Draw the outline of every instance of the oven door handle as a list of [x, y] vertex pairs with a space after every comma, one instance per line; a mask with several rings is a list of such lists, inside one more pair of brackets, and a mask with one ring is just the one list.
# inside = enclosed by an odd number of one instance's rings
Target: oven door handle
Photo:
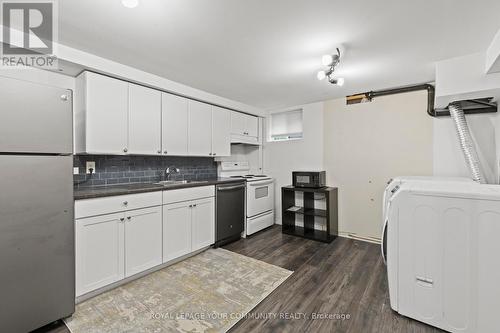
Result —
[[230, 186], [224, 187], [221, 186], [217, 187], [217, 191], [228, 191], [237, 189], [241, 189], [245, 188], [245, 187], [244, 183], [243, 185]]
[[275, 181], [273, 180], [268, 180], [270, 181], [254, 182], [248, 182], [247, 184], [250, 186], [259, 186], [271, 184]]

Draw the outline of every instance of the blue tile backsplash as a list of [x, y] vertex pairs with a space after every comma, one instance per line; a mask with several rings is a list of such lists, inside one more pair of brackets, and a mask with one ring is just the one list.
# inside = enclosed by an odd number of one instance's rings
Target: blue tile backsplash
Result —
[[[74, 155], [74, 167], [79, 167], [79, 174], [74, 176], [75, 186], [82, 187], [119, 184], [138, 183], [156, 182], [164, 179], [164, 170], [172, 165], [180, 169], [180, 173], [171, 175], [170, 179], [175, 180], [203, 180], [217, 178], [217, 165], [213, 158], [207, 157], [181, 157], [159, 156], [124, 156], [102, 155]], [[94, 161], [96, 164], [96, 172], [90, 177], [85, 174], [86, 161]]]

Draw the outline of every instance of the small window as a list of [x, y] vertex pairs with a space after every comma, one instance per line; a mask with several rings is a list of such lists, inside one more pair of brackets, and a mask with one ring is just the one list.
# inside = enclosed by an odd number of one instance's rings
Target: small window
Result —
[[268, 124], [269, 132], [268, 141], [283, 141], [299, 139], [303, 138], [303, 109], [298, 109], [300, 110], [295, 110], [283, 112], [271, 113], [268, 119]]

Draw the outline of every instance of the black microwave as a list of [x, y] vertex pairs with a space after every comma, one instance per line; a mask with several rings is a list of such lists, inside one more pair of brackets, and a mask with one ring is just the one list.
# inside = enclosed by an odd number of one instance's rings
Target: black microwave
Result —
[[293, 171], [292, 174], [292, 182], [294, 187], [318, 188], [326, 186], [326, 171]]

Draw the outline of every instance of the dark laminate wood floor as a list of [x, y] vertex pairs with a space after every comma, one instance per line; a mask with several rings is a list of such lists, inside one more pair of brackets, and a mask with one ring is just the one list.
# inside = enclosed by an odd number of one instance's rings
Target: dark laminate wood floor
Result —
[[[276, 314], [297, 314], [298, 319], [270, 318], [264, 319], [244, 318], [232, 328], [231, 332], [350, 332], [381, 332], [385, 333], [396, 332], [443, 332], [439, 330], [418, 322], [398, 315], [390, 309], [385, 268], [381, 258], [378, 245], [338, 237], [332, 244], [326, 244], [282, 234], [279, 226], [275, 226], [249, 238], [227, 245], [226, 249], [294, 271], [287, 280], [253, 310], [252, 314], [262, 316], [269, 313]], [[70, 333], [63, 324], [53, 324], [35, 332], [39, 333]], [[350, 319], [310, 319], [312, 313], [336, 315], [349, 315]], [[310, 317], [304, 320], [302, 313]]]
[[394, 332], [444, 332], [438, 329], [393, 313], [389, 304], [385, 266], [380, 255], [379, 245], [339, 237], [330, 245], [282, 234], [279, 225], [254, 236], [226, 246], [226, 249], [295, 271], [286, 281], [252, 311], [254, 314], [277, 313], [301, 313], [310, 316], [314, 313], [325, 314], [339, 314], [350, 315], [350, 319], [341, 320], [337, 319], [277, 319], [271, 318], [266, 320], [249, 318], [242, 319], [230, 332], [350, 332], [354, 333], [375, 332], [387, 333]]

